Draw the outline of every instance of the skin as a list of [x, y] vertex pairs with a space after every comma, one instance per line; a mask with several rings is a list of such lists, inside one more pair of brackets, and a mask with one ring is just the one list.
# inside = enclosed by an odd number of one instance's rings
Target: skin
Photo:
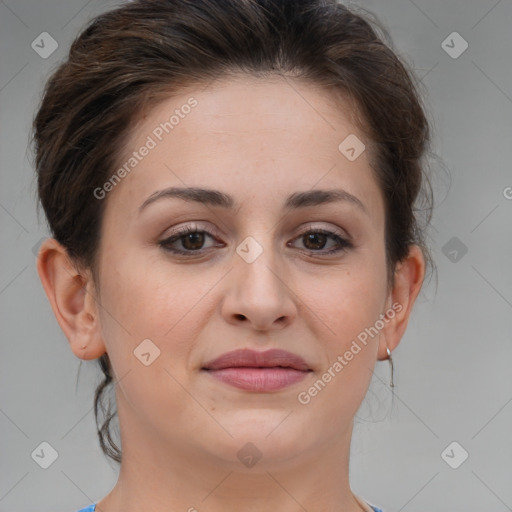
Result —
[[[111, 493], [98, 503], [97, 510], [105, 512], [147, 510], [220, 511], [361, 511], [349, 485], [349, 453], [354, 417], [366, 393], [376, 361], [387, 358], [386, 347], [393, 351], [399, 344], [424, 277], [425, 263], [419, 247], [411, 246], [409, 256], [396, 267], [394, 287], [387, 286], [384, 235], [384, 201], [365, 152], [351, 162], [337, 148], [349, 133], [366, 140], [351, 121], [348, 105], [328, 91], [293, 79], [239, 77], [226, 78], [209, 86], [186, 89], [147, 112], [133, 130], [126, 145], [127, 157], [141, 146], [156, 127], [193, 96], [199, 103], [108, 195], [101, 242], [98, 290], [87, 268], [79, 273], [59, 243], [49, 238], [41, 247], [37, 269], [56, 317], [76, 356], [87, 361], [108, 352], [118, 382], [116, 392], [123, 453], [119, 479]], [[228, 351], [245, 347], [261, 351], [278, 347], [302, 356], [313, 370], [302, 381], [280, 391], [261, 393], [243, 391], [216, 380], [200, 369], [205, 362]], [[396, 302], [402, 308], [308, 404], [301, 404], [296, 396], [318, 380], [365, 328], [373, 325]], [[156, 191], [172, 186], [214, 188], [232, 196], [237, 204], [233, 210], [174, 198], [158, 200], [139, 213], [139, 206]], [[341, 188], [360, 199], [366, 211], [347, 200], [284, 212], [285, 197], [295, 192]], [[174, 242], [174, 248], [203, 248], [202, 256], [174, 256], [158, 245], [178, 227], [191, 223], [216, 235], [194, 243]], [[307, 243], [300, 230], [308, 227], [336, 230], [352, 241], [353, 247], [330, 256], [321, 253], [337, 245], [335, 239]], [[258, 241], [264, 251], [253, 263], [246, 263], [235, 250], [248, 235]], [[151, 339], [161, 354], [147, 367], [132, 353], [143, 339]], [[263, 456], [251, 469], [242, 464], [236, 453], [250, 441]]]

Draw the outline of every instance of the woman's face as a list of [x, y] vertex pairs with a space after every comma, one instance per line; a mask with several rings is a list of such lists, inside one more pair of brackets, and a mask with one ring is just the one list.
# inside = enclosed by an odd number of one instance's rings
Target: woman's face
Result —
[[[119, 168], [125, 166], [103, 200], [107, 201], [100, 250], [98, 309], [100, 334], [120, 383], [116, 390], [125, 452], [130, 445], [149, 441], [163, 453], [183, 453], [238, 467], [250, 441], [262, 455], [259, 467], [271, 466], [332, 449], [350, 435], [352, 420], [366, 392], [376, 360], [383, 349], [382, 316], [391, 308], [392, 297], [387, 291], [383, 197], [370, 168], [367, 149], [361, 152], [364, 137], [351, 123], [345, 109], [327, 91], [293, 80], [244, 78], [222, 80], [204, 89], [197, 87], [163, 102], [147, 113], [133, 131]], [[279, 363], [292, 364], [288, 358], [270, 361], [268, 368], [235, 368], [216, 370], [207, 363], [238, 348], [261, 352], [271, 349], [284, 350], [305, 360], [307, 370], [275, 368]], [[199, 231], [196, 235], [178, 233], [183, 227]], [[204, 189], [196, 198], [186, 190]], [[178, 194], [161, 194], [167, 189], [183, 190]], [[337, 191], [332, 197], [319, 191]], [[182, 237], [162, 243], [175, 235]]]

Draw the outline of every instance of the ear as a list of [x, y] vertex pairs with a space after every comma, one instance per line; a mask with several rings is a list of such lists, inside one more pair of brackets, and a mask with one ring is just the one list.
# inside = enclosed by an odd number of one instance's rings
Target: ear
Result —
[[67, 339], [74, 354], [81, 359], [87, 360], [99, 358], [106, 351], [100, 328], [98, 310], [93, 280], [90, 272], [80, 274], [71, 261], [65, 248], [54, 239], [50, 238], [43, 242], [38, 253], [37, 264], [37, 270], [43, 286], [56, 318]]
[[394, 282], [386, 301], [386, 315], [388, 320], [381, 332], [378, 351], [378, 359], [383, 360], [388, 359], [386, 347], [392, 352], [398, 345], [406, 329], [411, 312], [415, 301], [421, 289], [425, 274], [425, 261], [421, 249], [416, 245], [411, 245], [408, 256], [402, 261], [398, 263], [395, 269]]

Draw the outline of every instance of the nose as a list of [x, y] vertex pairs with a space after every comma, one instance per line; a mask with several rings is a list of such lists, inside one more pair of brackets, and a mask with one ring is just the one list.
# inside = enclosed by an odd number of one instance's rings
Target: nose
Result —
[[234, 267], [227, 277], [225, 294], [222, 306], [222, 315], [229, 324], [245, 324], [253, 330], [266, 331], [284, 328], [293, 322], [297, 315], [296, 296], [293, 292], [293, 286], [282, 260], [266, 245], [264, 250], [253, 260], [244, 256], [244, 249], [248, 248], [253, 251], [254, 247], [241, 245], [238, 252], [234, 256]]

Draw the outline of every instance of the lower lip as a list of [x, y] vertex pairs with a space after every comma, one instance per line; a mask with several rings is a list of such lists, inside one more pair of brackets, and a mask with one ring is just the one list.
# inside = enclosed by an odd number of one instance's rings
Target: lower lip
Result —
[[260, 392], [275, 391], [292, 385], [304, 379], [309, 372], [288, 368], [275, 367], [267, 368], [237, 367], [232, 367], [216, 370], [207, 370], [213, 377], [237, 388], [249, 391]]

